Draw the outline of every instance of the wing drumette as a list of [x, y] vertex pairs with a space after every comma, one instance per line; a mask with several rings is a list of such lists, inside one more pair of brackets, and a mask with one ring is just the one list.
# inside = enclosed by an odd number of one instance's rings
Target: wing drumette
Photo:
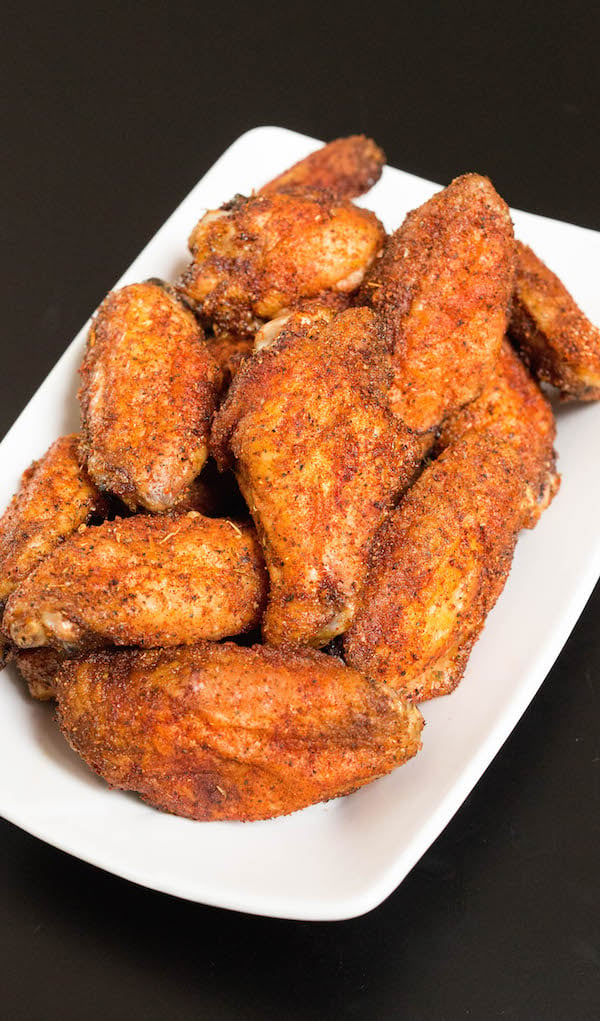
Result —
[[326, 290], [349, 292], [355, 290], [383, 244], [385, 232], [375, 215], [329, 193], [316, 190], [292, 190], [248, 197], [238, 196], [219, 210], [208, 212], [199, 222], [190, 236], [189, 244], [194, 260], [180, 280], [179, 288], [188, 298], [197, 303], [203, 320], [213, 325], [216, 335], [253, 336], [264, 320], [272, 319], [304, 298], [311, 298]]

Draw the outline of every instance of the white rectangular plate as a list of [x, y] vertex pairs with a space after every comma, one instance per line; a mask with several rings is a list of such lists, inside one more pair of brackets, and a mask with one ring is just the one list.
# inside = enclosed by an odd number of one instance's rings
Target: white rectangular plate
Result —
[[[600, 431], [600, 404], [560, 410], [557, 447], [563, 480], [560, 493], [535, 530], [521, 536], [508, 585], [487, 622], [460, 687], [452, 695], [425, 706], [424, 749], [409, 764], [351, 796], [269, 822], [246, 824], [193, 822], [156, 812], [130, 794], [110, 791], [67, 746], [56, 727], [50, 706], [33, 702], [9, 667], [0, 686], [0, 811], [10, 821], [51, 844], [115, 874], [151, 888], [192, 900], [247, 912], [294, 919], [333, 920], [357, 916], [376, 906], [398, 885], [451, 818], [502, 745], [538, 689], [574, 625], [600, 573], [600, 474], [590, 452]], [[248, 193], [319, 145], [315, 140], [283, 129], [265, 126], [248, 132], [232, 145], [182, 203], [119, 281], [119, 285], [157, 275], [171, 280], [187, 262], [186, 237], [204, 209], [218, 206], [237, 192]], [[84, 326], [0, 445], [0, 506], [8, 502], [23, 469], [58, 436], [77, 427], [77, 370], [85, 344]], [[600, 321], [600, 293], [597, 286], [600, 235], [585, 229], [515, 211], [516, 230], [564, 280], [593, 320]], [[389, 167], [362, 203], [375, 210], [389, 231], [399, 225], [407, 211], [425, 201], [438, 186]]]

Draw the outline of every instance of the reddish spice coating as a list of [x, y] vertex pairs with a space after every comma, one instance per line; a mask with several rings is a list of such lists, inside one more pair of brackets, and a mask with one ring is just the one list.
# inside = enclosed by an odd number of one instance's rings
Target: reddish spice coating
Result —
[[520, 242], [516, 242], [516, 272], [509, 332], [523, 359], [537, 378], [558, 388], [562, 399], [588, 401], [600, 399], [600, 329], [589, 321], [560, 280], [535, 254], [532, 249]]
[[239, 197], [216, 211], [210, 211], [200, 220], [190, 236], [189, 244], [194, 260], [179, 281], [179, 288], [186, 297], [199, 304], [203, 320], [214, 325], [216, 332], [242, 337], [253, 336], [263, 320], [274, 318], [283, 310], [296, 305], [301, 299], [314, 297], [326, 290], [349, 292], [356, 288], [383, 244], [385, 231], [375, 215], [327, 192], [307, 190]]
[[55, 679], [66, 658], [65, 654], [51, 648], [37, 648], [28, 650], [17, 650], [10, 656], [21, 676], [26, 682], [31, 696], [37, 700], [46, 701], [55, 698]]
[[100, 487], [118, 495], [132, 510], [140, 506], [156, 512], [172, 508], [201, 469], [207, 457], [207, 441], [220, 383], [219, 369], [204, 342], [202, 331], [192, 312], [162, 286], [150, 283], [130, 285], [108, 295], [99, 309], [89, 333], [86, 353], [81, 370], [82, 382], [79, 394], [82, 413], [82, 453], [90, 475]]
[[556, 434], [556, 425], [550, 405], [507, 340], [505, 339], [493, 374], [480, 397], [464, 407], [460, 412], [448, 419], [438, 436], [437, 445], [438, 452], [461, 439], [470, 430], [492, 432], [498, 439], [510, 442], [518, 451], [527, 485], [521, 506], [523, 517], [523, 527], [533, 528], [557, 491], [560, 479], [556, 471], [556, 457], [553, 445]]
[[260, 194], [269, 194], [276, 191], [297, 187], [307, 187], [327, 190], [338, 197], [351, 198], [359, 196], [367, 191], [379, 180], [385, 161], [385, 153], [373, 140], [362, 135], [355, 135], [337, 139], [320, 148], [279, 175], [260, 189]]
[[558, 487], [552, 446], [555, 432], [551, 409], [512, 351], [505, 344], [495, 375], [481, 397], [456, 417], [442, 434], [443, 453], [424, 472], [382, 528], [375, 543], [368, 579], [356, 619], [345, 639], [346, 661], [373, 679], [384, 680], [401, 692], [419, 701], [450, 692], [461, 679], [472, 647], [506, 582], [519, 529], [533, 526]]
[[213, 454], [223, 468], [232, 462], [263, 544], [270, 580], [270, 593], [263, 631], [268, 642], [323, 645], [350, 625], [366, 570], [370, 543], [396, 497], [407, 487], [418, 461], [415, 439], [390, 412], [385, 399], [390, 377], [377, 318], [369, 309], [350, 309], [329, 321], [318, 314], [293, 314], [272, 346], [257, 353], [237, 376], [226, 400], [216, 416], [212, 434]]
[[334, 658], [312, 651], [206, 643], [174, 650], [110, 650], [67, 662], [56, 680], [59, 722], [69, 743], [111, 786], [138, 792], [151, 806], [198, 820], [256, 820], [287, 814], [308, 805], [348, 793], [397, 767], [419, 750], [422, 719], [418, 709], [386, 689], [369, 682]]
[[422, 433], [437, 427], [442, 421], [480, 393], [492, 371], [506, 327], [513, 282], [514, 250], [512, 226], [509, 210], [487, 179], [473, 173], [460, 177], [408, 215], [400, 228], [388, 239], [381, 258], [375, 262], [364, 280], [358, 299], [382, 315], [386, 323], [395, 376], [390, 393], [391, 407], [409, 427]]
[[70, 650], [104, 644], [155, 646], [190, 644], [201, 639], [217, 640], [258, 626], [266, 598], [266, 577], [260, 547], [252, 524], [202, 517], [198, 512], [156, 516], [141, 515], [102, 524], [71, 536], [33, 572], [7, 602], [3, 624], [6, 634], [21, 648], [49, 645]]
[[78, 436], [74, 434], [56, 440], [43, 457], [33, 463], [22, 475], [19, 488], [0, 521], [0, 602], [4, 601], [26, 575], [66, 537], [96, 514], [104, 514], [106, 501], [79, 463], [77, 455]]

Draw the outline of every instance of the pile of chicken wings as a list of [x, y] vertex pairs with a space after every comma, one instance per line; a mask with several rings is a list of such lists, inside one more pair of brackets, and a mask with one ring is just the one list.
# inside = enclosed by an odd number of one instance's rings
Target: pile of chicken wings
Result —
[[177, 281], [148, 280], [109, 293], [94, 317], [81, 370], [80, 434], [61, 437], [26, 473], [0, 524], [0, 598], [3, 657], [14, 661], [36, 699], [56, 699], [58, 720], [68, 742], [112, 787], [135, 791], [161, 810], [201, 820], [256, 820], [281, 815], [354, 790], [402, 764], [419, 750], [423, 720], [417, 704], [452, 691], [508, 575], [519, 531], [534, 526], [558, 489], [553, 411], [539, 383], [557, 388], [563, 400], [600, 398], [600, 331], [587, 320], [556, 276], [514, 235], [509, 209], [486, 177], [466, 173], [412, 212], [390, 237], [374, 214], [352, 202], [379, 180], [385, 157], [373, 140], [354, 135], [328, 144], [247, 197], [239, 196], [202, 216], [188, 239], [192, 262]]

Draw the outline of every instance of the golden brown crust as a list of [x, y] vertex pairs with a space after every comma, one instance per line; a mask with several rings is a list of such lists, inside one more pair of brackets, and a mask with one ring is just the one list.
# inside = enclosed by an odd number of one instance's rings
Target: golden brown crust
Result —
[[158, 512], [172, 508], [203, 466], [207, 456], [207, 441], [220, 383], [219, 370], [204, 341], [202, 331], [193, 314], [159, 284], [147, 283], [130, 285], [108, 295], [93, 321], [81, 373], [82, 451], [89, 473], [99, 487], [117, 495], [132, 509], [139, 506]]
[[252, 524], [203, 517], [195, 512], [154, 517], [141, 515], [86, 529], [67, 540], [28, 577], [7, 603], [2, 627], [19, 648], [48, 645], [71, 650], [104, 644], [155, 646], [190, 644], [201, 639], [216, 640], [251, 629], [259, 625], [266, 596], [266, 577], [260, 547]]
[[92, 515], [104, 513], [106, 501], [79, 463], [77, 455], [78, 436], [73, 434], [56, 440], [43, 457], [33, 463], [22, 475], [19, 488], [0, 521], [0, 603], [4, 601], [26, 575], [65, 538], [90, 519]]
[[11, 657], [21, 676], [27, 684], [31, 697], [41, 701], [47, 701], [55, 698], [55, 679], [66, 659], [65, 654], [51, 648], [38, 648], [27, 650], [17, 650]]
[[436, 427], [448, 416], [480, 393], [492, 371], [506, 327], [513, 280], [514, 254], [512, 225], [509, 210], [487, 179], [473, 173], [458, 178], [419, 208], [409, 213], [401, 227], [388, 239], [381, 257], [374, 263], [361, 288], [359, 300], [371, 306], [386, 319], [395, 375], [390, 397], [391, 406], [409, 427], [421, 433]]
[[556, 457], [553, 445], [556, 434], [556, 426], [551, 406], [532, 379], [519, 358], [505, 338], [491, 379], [480, 396], [448, 420], [440, 432], [437, 442], [439, 452], [458, 440], [469, 430], [488, 430], [501, 439], [512, 443], [518, 451], [528, 486], [522, 506], [524, 516], [523, 527], [533, 528], [559, 488], [559, 477], [556, 471]]
[[487, 433], [472, 432], [448, 449], [422, 475], [384, 525], [375, 544], [368, 581], [362, 595], [362, 605], [344, 643], [347, 662], [370, 677], [381, 680], [419, 701], [450, 692], [462, 675], [471, 648], [507, 576], [521, 521], [519, 510], [522, 482], [516, 450]]
[[293, 314], [272, 347], [257, 353], [239, 374], [215, 420], [212, 436], [213, 453], [224, 468], [234, 456], [237, 476], [262, 540], [271, 584], [263, 632], [268, 642], [322, 645], [347, 628], [355, 612], [357, 598], [365, 574], [370, 543], [392, 503], [410, 481], [417, 462], [415, 439], [390, 412], [385, 397], [390, 378], [377, 318], [369, 309], [350, 309], [328, 322], [317, 315]]
[[537, 378], [558, 388], [562, 398], [588, 401], [600, 399], [600, 330], [587, 319], [558, 277], [524, 244], [516, 242], [516, 273], [509, 332], [523, 359]]
[[229, 333], [238, 337], [253, 336], [263, 320], [272, 318], [301, 301], [330, 289], [349, 292], [355, 289], [383, 244], [385, 233], [375, 214], [325, 192], [307, 190], [239, 197], [216, 211], [210, 211], [196, 225], [189, 242], [194, 260], [179, 282], [179, 289], [191, 300], [198, 303], [204, 321], [214, 324], [217, 333]]
[[375, 543], [368, 579], [356, 619], [345, 640], [346, 661], [370, 677], [384, 681], [410, 697], [423, 700], [452, 691], [462, 676], [472, 647], [508, 576], [518, 533], [523, 526], [532, 527], [558, 487], [558, 479], [554, 467], [554, 423], [549, 406], [510, 348], [505, 344], [495, 375], [481, 398], [459, 413], [442, 434], [443, 453], [425, 471], [384, 525]]
[[351, 198], [359, 196], [369, 190], [380, 178], [385, 161], [385, 153], [373, 140], [362, 135], [355, 135], [337, 139], [320, 148], [279, 175], [260, 189], [260, 194], [269, 194], [278, 190], [299, 187], [307, 187], [327, 190], [341, 198]]
[[66, 663], [56, 682], [60, 724], [69, 743], [111, 786], [135, 791], [156, 808], [200, 820], [258, 820], [284, 814], [350, 792], [397, 767], [420, 749], [421, 713], [393, 693], [372, 684], [337, 660], [316, 652], [205, 643], [183, 649], [142, 651], [109, 651]]

